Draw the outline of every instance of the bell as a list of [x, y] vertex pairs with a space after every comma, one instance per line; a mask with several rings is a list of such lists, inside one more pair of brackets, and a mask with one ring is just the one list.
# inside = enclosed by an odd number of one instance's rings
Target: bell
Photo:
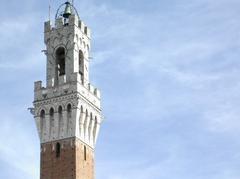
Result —
[[64, 3], [66, 4], [65, 10], [63, 14], [64, 19], [65, 18], [70, 18], [68, 17], [72, 14], [71, 10], [72, 12], [71, 8], [71, 4], [68, 2]]

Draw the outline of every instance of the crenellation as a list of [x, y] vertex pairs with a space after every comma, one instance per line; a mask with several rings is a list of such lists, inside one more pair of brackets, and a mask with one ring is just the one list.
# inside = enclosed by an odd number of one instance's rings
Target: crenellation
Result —
[[[61, 88], [57, 87], [50, 87], [46, 88], [42, 87], [42, 86], [41, 82], [37, 82], [35, 88], [35, 101], [39, 101], [44, 100], [51, 98], [69, 94], [74, 93], [78, 93], [87, 98], [93, 103], [94, 103], [93, 100], [97, 104], [96, 102], [100, 100], [101, 96], [100, 95], [100, 91], [96, 88], [90, 84], [88, 84], [88, 88], [87, 88], [80, 83], [78, 83], [78, 82], [72, 79], [73, 81], [72, 83], [67, 83], [66, 84], [66, 79], [63, 75], [62, 79], [63, 83], [60, 85], [58, 85], [62, 87]], [[74, 77], [80, 78], [79, 74]], [[77, 83], [79, 85], [74, 85]], [[76, 82], [74, 83], [73, 83], [74, 81]]]
[[52, 27], [51, 26], [51, 22], [50, 21], [46, 21], [44, 24], [44, 32], [46, 33], [51, 31]]
[[88, 90], [92, 93], [94, 94], [94, 89], [93, 84], [92, 86], [89, 82], [88, 86]]
[[96, 97], [100, 99], [101, 98], [101, 94], [99, 89], [95, 88], [94, 90], [94, 94]]
[[55, 24], [55, 28], [58, 29], [65, 27], [64, 26], [64, 19], [61, 17], [60, 17], [56, 19]]
[[75, 26], [79, 27], [79, 22], [78, 24], [79, 20], [77, 15], [70, 15], [69, 20], [69, 25], [71, 26]]
[[78, 22], [79, 25], [78, 26], [80, 29], [82, 33], [86, 35], [87, 38], [88, 36], [88, 39], [91, 39], [91, 32], [90, 28], [89, 28], [85, 25], [83, 21], [79, 20], [79, 24]]
[[42, 81], [36, 81], [34, 84], [34, 91], [37, 91], [42, 89]]
[[82, 32], [84, 32], [85, 25], [83, 21], [79, 20], [79, 27]]
[[84, 32], [90, 40], [91, 37], [91, 33], [90, 29], [86, 26], [85, 25]]

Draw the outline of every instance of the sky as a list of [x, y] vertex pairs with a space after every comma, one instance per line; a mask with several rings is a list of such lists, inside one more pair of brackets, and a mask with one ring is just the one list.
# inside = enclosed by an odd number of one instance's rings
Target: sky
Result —
[[[102, 94], [102, 107], [104, 118], [97, 143], [95, 159], [96, 179], [225, 179], [240, 179], [240, 78], [240, 0], [120, 0], [75, 0], [75, 4], [81, 18], [92, 30], [92, 42], [90, 72], [91, 83], [99, 88]], [[43, 38], [43, 27], [44, 21], [48, 20], [48, 0], [39, 1], [35, 0], [1, 0], [2, 7], [0, 13], [0, 93], [1, 97], [0, 104], [1, 119], [0, 132], [0, 178], [15, 179], [39, 179], [39, 165], [40, 161], [39, 140], [34, 120], [27, 108], [32, 106], [34, 81], [45, 80], [46, 60], [41, 50], [45, 49]], [[59, 0], [52, 0], [52, 20], [58, 6], [65, 1]]]

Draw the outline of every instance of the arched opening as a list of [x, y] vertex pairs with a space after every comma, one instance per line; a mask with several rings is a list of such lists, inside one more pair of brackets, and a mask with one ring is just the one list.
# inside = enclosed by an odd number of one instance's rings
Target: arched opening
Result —
[[81, 76], [82, 81], [83, 81], [84, 69], [84, 56], [82, 51], [80, 49], [79, 52], [79, 72]]
[[43, 117], [41, 118], [45, 117], [45, 111], [43, 110], [41, 110], [40, 115], [40, 117]]
[[49, 112], [50, 120], [50, 136], [52, 137], [53, 136], [54, 122], [54, 110], [52, 107]]
[[54, 109], [52, 107], [49, 112], [50, 116], [50, 117], [54, 116]]
[[40, 115], [40, 127], [41, 135], [43, 136], [45, 128], [45, 111], [43, 110], [41, 110]]
[[65, 60], [66, 62], [65, 57], [65, 49], [63, 47], [59, 47], [56, 51], [56, 68], [58, 76], [66, 75], [65, 74]]
[[59, 158], [60, 156], [61, 151], [61, 147], [60, 143], [57, 143], [56, 146], [56, 157]]
[[62, 114], [62, 110], [63, 110], [61, 105], [60, 107], [59, 105], [58, 112], [60, 114]]
[[68, 104], [67, 109], [68, 114], [71, 115], [72, 109], [71, 104]]

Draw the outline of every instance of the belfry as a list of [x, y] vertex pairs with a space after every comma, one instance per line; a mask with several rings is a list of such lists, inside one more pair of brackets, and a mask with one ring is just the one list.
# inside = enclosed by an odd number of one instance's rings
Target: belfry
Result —
[[51, 25], [50, 21], [45, 22], [44, 29], [44, 40], [46, 47], [45, 53], [47, 58], [46, 71], [46, 87], [43, 87], [41, 80], [34, 83], [34, 116], [41, 144], [41, 150], [40, 179], [94, 179], [94, 150], [98, 135], [102, 119], [100, 101], [100, 91], [89, 83], [89, 55], [91, 46], [90, 42], [91, 38], [90, 34], [90, 30], [80, 19], [79, 15], [75, 7], [70, 2], [66, 2], [58, 8], [55, 18], [55, 26]]

